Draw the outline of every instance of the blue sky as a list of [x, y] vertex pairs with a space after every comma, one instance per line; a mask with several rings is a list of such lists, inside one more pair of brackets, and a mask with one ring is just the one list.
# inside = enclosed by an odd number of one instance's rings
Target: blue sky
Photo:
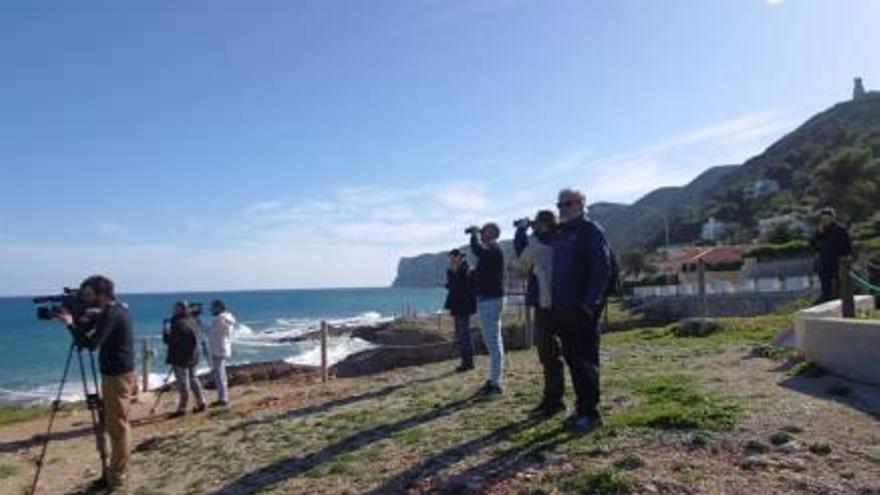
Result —
[[518, 0], [186, 1], [141, 3], [112, 1], [0, 1], [0, 294], [42, 292], [101, 271], [131, 291], [385, 285], [392, 280], [398, 257], [460, 244], [462, 226], [491, 219], [504, 223], [552, 203], [560, 186], [582, 187], [591, 200], [631, 201], [655, 187], [685, 183], [710, 165], [743, 162], [814, 113], [850, 96], [853, 76], [862, 75], [868, 87], [879, 87], [880, 3], [874, 0], [694, 0], [536, 1]]

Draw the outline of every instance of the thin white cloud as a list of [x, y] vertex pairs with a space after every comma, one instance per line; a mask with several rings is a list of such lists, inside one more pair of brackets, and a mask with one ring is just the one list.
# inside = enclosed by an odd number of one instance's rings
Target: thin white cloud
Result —
[[786, 0], [764, 0], [767, 5], [769, 5], [773, 6], [782, 4]]
[[99, 236], [109, 239], [120, 239], [126, 237], [128, 233], [128, 229], [121, 224], [111, 221], [98, 221], [94, 229]]

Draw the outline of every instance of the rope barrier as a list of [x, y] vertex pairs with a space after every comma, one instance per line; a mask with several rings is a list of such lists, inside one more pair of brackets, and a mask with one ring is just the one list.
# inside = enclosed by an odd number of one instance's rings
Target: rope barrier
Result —
[[851, 270], [850, 275], [858, 284], [870, 291], [875, 293], [880, 294], [880, 286], [875, 285], [868, 281], [866, 277], [860, 276], [855, 270]]

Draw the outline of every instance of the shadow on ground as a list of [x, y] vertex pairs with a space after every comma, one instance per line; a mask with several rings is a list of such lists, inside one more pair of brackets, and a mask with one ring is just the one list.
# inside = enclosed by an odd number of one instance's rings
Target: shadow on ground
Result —
[[257, 493], [271, 488], [291, 478], [298, 476], [315, 468], [341, 454], [353, 452], [398, 433], [453, 414], [472, 406], [484, 399], [478, 395], [473, 395], [466, 398], [448, 403], [432, 410], [396, 422], [375, 427], [356, 434], [308, 455], [293, 457], [281, 460], [243, 476], [212, 493], [212, 495], [243, 495]]

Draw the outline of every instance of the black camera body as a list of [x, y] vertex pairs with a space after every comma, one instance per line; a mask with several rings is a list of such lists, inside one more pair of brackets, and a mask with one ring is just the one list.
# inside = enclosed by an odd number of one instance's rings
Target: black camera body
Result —
[[470, 235], [474, 235], [479, 233], [480, 232], [480, 228], [476, 226], [471, 226], [464, 230], [465, 234]]
[[200, 302], [194, 302], [189, 304], [187, 309], [190, 316], [197, 318], [203, 313], [203, 304]]
[[33, 303], [39, 305], [36, 309], [36, 315], [39, 320], [50, 320], [56, 317], [64, 311], [70, 313], [73, 317], [75, 321], [79, 321], [83, 316], [87, 314], [87, 308], [80, 298], [78, 290], [64, 287], [61, 295], [33, 297]]
[[513, 222], [513, 226], [518, 229], [525, 229], [530, 227], [534, 224], [533, 223], [529, 218], [523, 218], [516, 220]]

